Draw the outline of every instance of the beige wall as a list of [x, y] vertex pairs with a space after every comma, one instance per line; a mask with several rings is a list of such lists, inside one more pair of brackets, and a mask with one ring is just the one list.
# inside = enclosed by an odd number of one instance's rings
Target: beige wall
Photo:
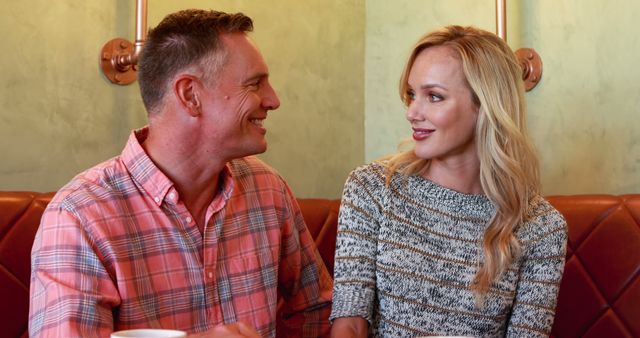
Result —
[[[3, 1], [0, 30], [3, 34], [3, 51], [0, 57], [1, 88], [0, 97], [0, 190], [29, 190], [48, 191], [57, 189], [79, 171], [118, 153], [130, 129], [144, 124], [144, 116], [135, 86], [118, 87], [107, 84], [99, 72], [98, 54], [102, 44], [113, 37], [130, 35], [133, 15], [124, 1]], [[124, 17], [116, 19], [116, 13]]]
[[[146, 119], [136, 83], [123, 87], [110, 84], [99, 71], [98, 54], [104, 43], [115, 37], [134, 38], [135, 0], [90, 1], [78, 0], [32, 1], [4, 1], [0, 23], [3, 34], [3, 51], [0, 61], [2, 88], [0, 95], [0, 159], [0, 190], [56, 190], [80, 171], [119, 153], [131, 130], [145, 125]], [[223, 11], [243, 11], [254, 19], [255, 32], [251, 34], [261, 48], [272, 74], [271, 79], [281, 99], [281, 109], [271, 113], [267, 121], [269, 150], [262, 158], [281, 172], [298, 195], [304, 197], [338, 197], [345, 177], [353, 167], [364, 161], [363, 113], [364, 1], [291, 0], [257, 1], [201, 1], [149, 1], [148, 25], [155, 26], [167, 13], [186, 8], [209, 8], [213, 5]]]
[[[283, 105], [267, 119], [269, 151], [261, 157], [281, 172], [299, 197], [338, 197], [347, 174], [353, 167], [394, 151], [398, 142], [409, 135], [397, 91], [397, 80], [410, 47], [424, 32], [445, 24], [470, 24], [494, 31], [494, 1], [486, 0], [326, 0], [216, 1], [193, 0], [187, 1], [149, 1], [149, 25], [155, 25], [165, 14], [187, 7], [209, 8], [213, 2], [219, 10], [242, 11], [254, 18], [256, 30], [253, 34], [271, 68], [272, 79]], [[4, 1], [0, 24], [3, 34], [3, 52], [0, 58], [0, 159], [0, 190], [55, 190], [80, 171], [119, 153], [131, 129], [144, 125], [146, 120], [136, 84], [124, 87], [113, 85], [104, 79], [98, 67], [98, 53], [103, 44], [114, 37], [134, 38], [135, 0]], [[640, 37], [633, 18], [640, 17], [640, 2], [629, 0], [537, 0], [533, 1], [508, 1], [508, 31], [511, 47], [533, 47], [541, 54], [545, 67], [542, 81], [529, 95], [531, 132], [541, 155], [545, 193], [554, 194], [640, 192], [640, 134], [637, 120], [640, 113], [640, 68], [636, 66], [640, 55]]]
[[[543, 79], [528, 95], [531, 133], [541, 156], [543, 185], [545, 194], [610, 193], [640, 193], [640, 66], [640, 36], [636, 21], [640, 14], [640, 2], [631, 0], [602, 1], [598, 0], [537, 0], [533, 1], [507, 1], [508, 40], [512, 48], [532, 47], [541, 55], [544, 65]], [[369, 161], [394, 151], [400, 140], [410, 136], [402, 105], [397, 94], [398, 78], [411, 46], [423, 33], [447, 24], [475, 25], [491, 31], [495, 30], [494, 1], [462, 0], [398, 0], [391, 6], [385, 0], [366, 0], [365, 135], [365, 158]]]

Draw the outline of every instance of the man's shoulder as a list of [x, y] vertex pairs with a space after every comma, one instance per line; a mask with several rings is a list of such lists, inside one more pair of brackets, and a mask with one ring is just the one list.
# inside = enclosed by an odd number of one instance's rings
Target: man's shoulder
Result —
[[236, 159], [229, 162], [229, 167], [233, 178], [236, 183], [238, 189], [243, 191], [266, 190], [264, 189], [283, 192], [289, 190], [287, 183], [279, 173], [273, 168], [254, 156], [249, 156]]
[[261, 160], [254, 156], [249, 156], [241, 158], [235, 159], [229, 162], [229, 166], [234, 177], [238, 177], [258, 175], [266, 175], [271, 176], [280, 177], [280, 174], [273, 168]]
[[78, 174], [60, 189], [57, 192], [49, 204], [49, 208], [78, 209], [93, 204], [100, 200], [110, 199], [115, 195], [121, 194], [124, 189], [128, 186], [127, 182], [129, 177], [127, 172], [120, 161], [119, 157], [114, 157], [90, 168]]

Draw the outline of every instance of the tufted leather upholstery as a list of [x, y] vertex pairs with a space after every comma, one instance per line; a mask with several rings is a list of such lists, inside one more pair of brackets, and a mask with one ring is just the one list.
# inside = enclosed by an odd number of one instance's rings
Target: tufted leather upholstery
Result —
[[42, 214], [47, 204], [51, 200], [53, 193], [43, 194], [28, 192], [0, 192], [0, 298], [2, 302], [0, 309], [0, 327], [6, 337], [27, 337], [27, 328], [29, 297], [30, 262], [31, 246]]
[[640, 337], [640, 195], [613, 196], [601, 195], [585, 195], [581, 196], [554, 196], [547, 198], [565, 217], [569, 226], [569, 239], [565, 269], [560, 291], [553, 333], [556, 337]]
[[323, 259], [330, 274], [333, 275], [334, 267], [335, 243], [337, 232], [337, 227], [338, 215], [340, 204], [340, 200], [318, 199], [299, 199], [298, 202], [306, 222], [307, 226], [313, 237], [319, 252]]
[[[620, 196], [597, 195], [552, 196], [547, 199], [567, 218], [569, 226], [569, 246], [564, 278], [562, 282], [553, 333], [554, 337], [640, 337], [640, 194]], [[3, 337], [21, 337], [27, 335], [29, 272], [30, 249], [42, 212], [53, 195], [30, 192], [0, 192], [0, 298], [4, 302], [0, 309], [0, 326]], [[332, 274], [339, 200], [315, 199], [298, 199], [299, 203], [310, 231], [329, 270]]]

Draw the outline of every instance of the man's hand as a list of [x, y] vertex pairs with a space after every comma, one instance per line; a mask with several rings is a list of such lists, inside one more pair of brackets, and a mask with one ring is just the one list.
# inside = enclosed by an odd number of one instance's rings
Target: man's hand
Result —
[[260, 335], [256, 332], [254, 328], [242, 322], [239, 322], [231, 324], [225, 325], [220, 325], [208, 331], [194, 334], [188, 335], [188, 338], [260, 338]]

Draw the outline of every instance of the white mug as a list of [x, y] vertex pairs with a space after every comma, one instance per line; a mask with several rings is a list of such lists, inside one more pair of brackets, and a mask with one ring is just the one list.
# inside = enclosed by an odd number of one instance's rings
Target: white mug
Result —
[[187, 332], [177, 330], [157, 329], [133, 329], [131, 330], [125, 330], [121, 331], [113, 332], [110, 337], [113, 338], [183, 338], [187, 336]]

